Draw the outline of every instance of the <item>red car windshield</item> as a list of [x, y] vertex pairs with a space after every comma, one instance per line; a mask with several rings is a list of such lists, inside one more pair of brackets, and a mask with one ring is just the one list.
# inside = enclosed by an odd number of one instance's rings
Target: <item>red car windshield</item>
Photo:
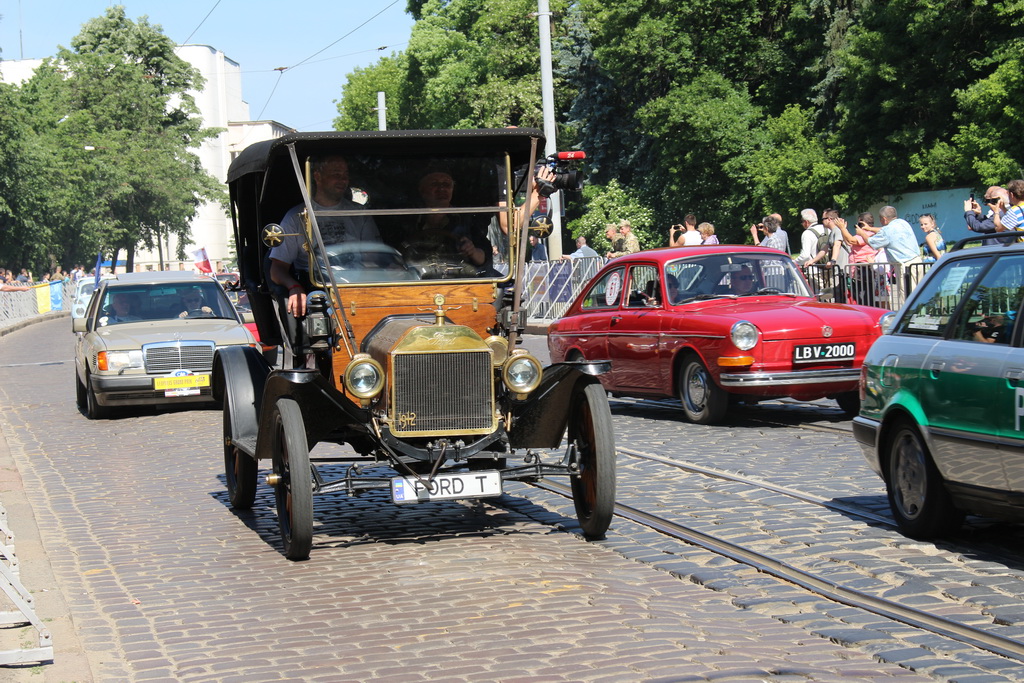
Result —
[[[806, 297], [811, 295], [789, 256], [754, 252], [750, 253], [720, 253], [681, 259], [665, 264], [665, 278], [673, 303], [724, 296], [781, 295]], [[673, 296], [671, 292], [679, 292]]]

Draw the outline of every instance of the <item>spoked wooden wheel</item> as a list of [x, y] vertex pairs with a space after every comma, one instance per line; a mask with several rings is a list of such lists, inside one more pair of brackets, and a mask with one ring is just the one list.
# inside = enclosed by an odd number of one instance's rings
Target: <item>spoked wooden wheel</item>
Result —
[[274, 434], [272, 463], [273, 469], [277, 512], [285, 556], [292, 560], [308, 560], [312, 543], [313, 506], [312, 501], [312, 479], [309, 454], [302, 415], [297, 403], [290, 399], [282, 398], [277, 400], [274, 415]]
[[226, 401], [223, 413], [223, 431], [225, 475], [229, 501], [233, 509], [240, 510], [247, 510], [251, 508], [255, 500], [257, 488], [258, 464], [256, 459], [240, 451], [232, 445], [231, 418], [229, 406]]
[[575, 448], [580, 470], [579, 476], [572, 477], [571, 482], [574, 504], [579, 522], [586, 538], [592, 540], [603, 539], [610, 524], [614, 509], [616, 484], [615, 477], [615, 450], [611, 416], [604, 388], [600, 384], [592, 383], [574, 393], [569, 425], [569, 441]]

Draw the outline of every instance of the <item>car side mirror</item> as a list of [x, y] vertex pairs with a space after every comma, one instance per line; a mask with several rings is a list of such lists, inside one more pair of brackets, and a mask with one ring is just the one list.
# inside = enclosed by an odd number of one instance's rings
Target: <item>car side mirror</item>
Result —
[[72, 321], [72, 329], [73, 333], [82, 333], [87, 332], [87, 320], [84, 318], [73, 318]]
[[242, 320], [244, 324], [255, 324], [255, 317], [252, 311], [246, 311], [241, 314]]

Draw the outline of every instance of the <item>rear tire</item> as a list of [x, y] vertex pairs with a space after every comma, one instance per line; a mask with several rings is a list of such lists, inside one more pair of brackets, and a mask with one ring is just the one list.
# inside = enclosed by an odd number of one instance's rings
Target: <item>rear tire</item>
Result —
[[248, 510], [253, 506], [257, 491], [258, 464], [256, 459], [241, 451], [231, 444], [232, 439], [229, 403], [225, 401], [223, 420], [223, 432], [225, 475], [229, 501], [234, 510]]
[[277, 400], [274, 413], [273, 472], [278, 478], [275, 488], [275, 496], [284, 554], [290, 560], [308, 560], [312, 543], [313, 507], [312, 500], [312, 479], [307, 442], [302, 415], [297, 403], [291, 399], [282, 398]]
[[569, 442], [575, 446], [580, 473], [570, 479], [576, 513], [585, 537], [589, 540], [599, 540], [604, 538], [614, 511], [616, 483], [615, 474], [615, 449], [611, 415], [605, 390], [599, 383], [591, 383], [574, 393], [569, 425]]
[[859, 391], [852, 391], [843, 393], [836, 396], [835, 399], [843, 413], [850, 417], [856, 416], [859, 412], [860, 408], [860, 400]]
[[954, 506], [940, 474], [916, 426], [905, 419], [896, 425], [891, 437], [887, 441], [888, 460], [886, 486], [891, 509], [901, 531], [909, 537], [925, 540], [955, 531], [963, 519], [963, 513]]

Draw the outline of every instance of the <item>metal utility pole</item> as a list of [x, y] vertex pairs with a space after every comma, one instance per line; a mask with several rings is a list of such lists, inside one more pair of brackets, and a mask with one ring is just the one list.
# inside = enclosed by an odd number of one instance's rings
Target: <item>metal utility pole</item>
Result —
[[[553, 94], [553, 83], [549, 1], [545, 0], [538, 0], [538, 9], [542, 98], [543, 128], [546, 140], [545, 155], [555, 154], [557, 149]], [[549, 198], [552, 226], [552, 230], [548, 240], [549, 259], [559, 259], [562, 255], [561, 232], [561, 192], [556, 192]]]
[[386, 93], [383, 91], [378, 91], [377, 96], [378, 129], [381, 131], [387, 130], [386, 117]]

